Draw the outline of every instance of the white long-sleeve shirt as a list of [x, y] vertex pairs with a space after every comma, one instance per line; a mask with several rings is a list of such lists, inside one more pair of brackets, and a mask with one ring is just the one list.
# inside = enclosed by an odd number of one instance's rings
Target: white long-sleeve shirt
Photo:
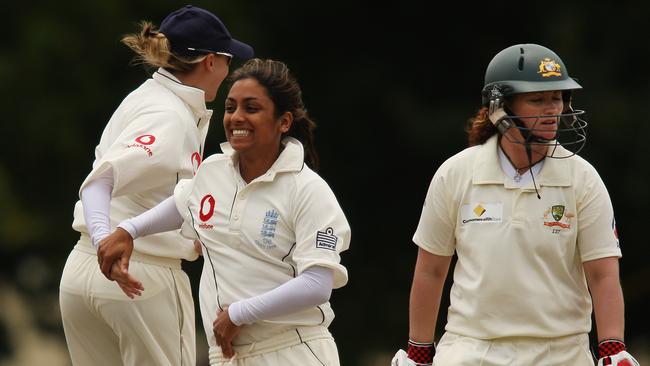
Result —
[[[110, 191], [109, 224], [111, 228], [126, 219], [138, 215], [172, 195], [174, 187], [179, 180], [192, 177], [201, 163], [203, 147], [212, 111], [206, 108], [204, 92], [200, 89], [184, 85], [170, 73], [160, 68], [154, 75], [126, 97], [114, 113], [104, 130], [95, 152], [96, 157], [92, 170], [80, 187], [80, 197], [87, 186], [98, 180], [104, 180], [108, 171], [112, 171], [112, 187]], [[192, 260], [197, 258], [192, 241], [182, 238], [177, 231], [157, 234], [136, 241], [134, 250], [144, 254], [162, 257]], [[97, 214], [96, 207], [85, 213], [82, 199], [75, 205], [73, 228], [82, 233], [93, 234], [85, 221]], [[105, 234], [105, 229], [97, 227], [99, 235], [95, 233], [94, 244], [98, 243], [98, 238]], [[91, 192], [99, 187], [91, 187]]]

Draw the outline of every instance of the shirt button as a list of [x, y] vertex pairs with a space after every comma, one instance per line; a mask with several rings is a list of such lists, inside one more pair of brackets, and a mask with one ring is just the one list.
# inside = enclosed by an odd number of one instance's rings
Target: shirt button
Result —
[[245, 200], [246, 198], [246, 196], [244, 195], [240, 195], [239, 198], [241, 200]]
[[238, 220], [239, 218], [239, 217], [237, 214], [233, 216], [234, 220]]

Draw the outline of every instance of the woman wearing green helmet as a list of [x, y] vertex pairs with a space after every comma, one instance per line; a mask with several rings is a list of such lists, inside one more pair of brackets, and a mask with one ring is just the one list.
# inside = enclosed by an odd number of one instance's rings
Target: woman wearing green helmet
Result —
[[[586, 140], [584, 112], [571, 109], [571, 91], [582, 88], [569, 74], [560, 57], [548, 48], [533, 44], [521, 44], [506, 48], [493, 58], [486, 71], [482, 106], [468, 124], [469, 147], [444, 162], [433, 177], [413, 240], [419, 247], [410, 300], [410, 324], [408, 352], [400, 350], [393, 359], [392, 366], [432, 365], [456, 366], [539, 365], [594, 365], [589, 347], [592, 307], [595, 314], [598, 342], [598, 365], [634, 366], [639, 364], [625, 349], [624, 334], [623, 296], [619, 280], [618, 259], [621, 255], [611, 201], [603, 182], [592, 165], [577, 155]], [[435, 348], [433, 340], [443, 287], [454, 253], [458, 257], [455, 265], [445, 332]]]

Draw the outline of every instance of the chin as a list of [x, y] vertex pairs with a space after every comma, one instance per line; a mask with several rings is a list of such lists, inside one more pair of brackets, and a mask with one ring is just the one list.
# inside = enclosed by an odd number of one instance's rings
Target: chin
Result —
[[240, 152], [247, 150], [249, 144], [238, 142], [236, 140], [230, 139], [229, 142], [231, 146], [235, 151]]
[[553, 132], [548, 132], [537, 134], [540, 137], [547, 140], [555, 140], [557, 136], [557, 132], [555, 131], [551, 131]]

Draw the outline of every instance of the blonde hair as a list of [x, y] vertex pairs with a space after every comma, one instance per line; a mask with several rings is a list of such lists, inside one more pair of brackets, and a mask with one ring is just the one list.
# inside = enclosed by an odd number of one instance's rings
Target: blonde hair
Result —
[[192, 59], [178, 56], [173, 53], [169, 41], [164, 34], [159, 32], [151, 22], [143, 21], [139, 24], [142, 28], [139, 34], [129, 34], [124, 36], [120, 41], [134, 51], [137, 55], [133, 62], [136, 64], [145, 64], [154, 67], [161, 67], [171, 71], [186, 72], [193, 70], [196, 65], [205, 59], [206, 55], [202, 55]]

